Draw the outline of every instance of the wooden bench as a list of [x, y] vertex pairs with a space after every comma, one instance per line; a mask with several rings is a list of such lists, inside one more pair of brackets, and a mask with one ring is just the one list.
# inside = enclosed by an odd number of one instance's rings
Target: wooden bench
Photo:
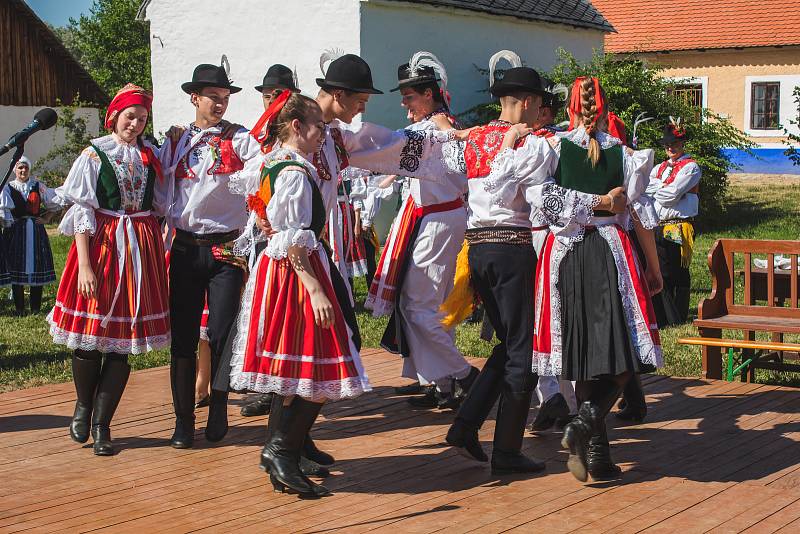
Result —
[[[800, 372], [800, 365], [786, 363], [785, 360], [800, 352], [800, 345], [782, 342], [785, 334], [800, 334], [800, 309], [798, 305], [798, 277], [787, 275], [781, 280], [780, 293], [776, 293], [776, 278], [781, 273], [773, 268], [775, 255], [781, 254], [790, 258], [790, 273], [797, 273], [800, 241], [788, 241], [721, 239], [715, 242], [708, 255], [708, 263], [712, 278], [711, 296], [701, 300], [698, 307], [698, 318], [693, 322], [699, 333], [698, 338], [681, 338], [678, 343], [702, 346], [703, 370], [706, 378], [722, 379], [722, 348], [728, 348], [727, 367], [729, 381], [736, 372], [741, 372], [743, 380], [754, 381], [756, 368]], [[758, 270], [753, 267], [753, 255], [766, 256], [767, 268]], [[762, 293], [761, 288], [754, 288], [754, 270], [759, 287], [766, 278], [765, 299], [762, 305], [754, 297]], [[736, 330], [743, 332], [742, 339], [722, 338], [723, 330]], [[756, 341], [755, 337], [758, 332], [769, 332], [771, 341]], [[741, 364], [734, 368], [734, 348], [742, 351]], [[737, 289], [736, 262], [740, 256], [743, 264]], [[782, 285], [788, 281], [788, 287]]]

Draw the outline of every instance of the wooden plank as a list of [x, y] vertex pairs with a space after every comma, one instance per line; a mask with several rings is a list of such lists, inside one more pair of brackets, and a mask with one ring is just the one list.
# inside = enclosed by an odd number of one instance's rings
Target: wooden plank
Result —
[[798, 307], [798, 277], [796, 273], [798, 273], [798, 254], [792, 254], [790, 260], [790, 307], [797, 309]]
[[722, 338], [710, 338], [693, 337], [689, 338], [679, 338], [676, 343], [691, 345], [705, 345], [729, 348], [745, 348], [758, 350], [793, 351], [800, 350], [800, 344], [794, 343], [767, 342]]
[[744, 304], [748, 306], [752, 304], [752, 289], [751, 285], [752, 269], [751, 254], [748, 252], [744, 254]]
[[775, 275], [774, 252], [767, 255], [768, 258], [767, 263], [767, 296], [768, 307], [775, 307]]

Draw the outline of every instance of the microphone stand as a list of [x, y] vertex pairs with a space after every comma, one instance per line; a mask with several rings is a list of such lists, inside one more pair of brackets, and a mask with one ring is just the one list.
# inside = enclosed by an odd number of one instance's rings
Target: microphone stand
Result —
[[24, 143], [17, 146], [14, 153], [12, 157], [11, 163], [0, 185], [0, 193], [3, 189], [8, 181], [12, 171], [22, 156], [24, 152]]

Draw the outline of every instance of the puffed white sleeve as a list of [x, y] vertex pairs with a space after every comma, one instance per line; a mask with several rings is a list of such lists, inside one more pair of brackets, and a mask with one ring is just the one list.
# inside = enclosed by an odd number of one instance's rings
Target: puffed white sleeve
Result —
[[242, 162], [246, 162], [251, 159], [257, 157], [261, 152], [261, 144], [251, 135], [247, 129], [242, 128], [233, 135], [232, 143], [234, 150]]
[[443, 145], [452, 140], [452, 134], [446, 131], [434, 130], [393, 130], [374, 124], [364, 122], [358, 130], [341, 130], [343, 140], [351, 165], [383, 174], [395, 174], [439, 182], [446, 171], [444, 163]]
[[632, 150], [623, 146], [624, 185], [628, 199], [631, 215], [640, 221], [643, 227], [649, 229], [655, 228], [659, 223], [659, 218], [652, 197], [645, 193], [650, 181], [650, 175], [653, 165], [654, 153], [652, 149]]
[[74, 162], [63, 185], [55, 191], [63, 206], [70, 206], [59, 225], [59, 231], [65, 235], [74, 235], [80, 233], [94, 234], [96, 229], [95, 212], [99, 207], [96, 190], [100, 166], [100, 158], [92, 147], [87, 147]]
[[307, 177], [303, 171], [288, 168], [280, 172], [275, 182], [275, 191], [267, 207], [267, 217], [276, 233], [270, 236], [265, 253], [273, 259], [281, 259], [286, 258], [290, 247], [297, 246], [305, 248], [310, 253], [318, 248], [318, 243], [315, 233], [309, 228], [312, 221], [312, 188]]
[[659, 188], [652, 192], [653, 199], [659, 204], [666, 207], [672, 207], [678, 204], [684, 197], [689, 192], [700, 183], [701, 175], [701, 171], [697, 163], [692, 162], [685, 165], [678, 172], [675, 178], [671, 183]]
[[517, 195], [518, 190], [522, 187], [524, 196], [535, 196], [534, 192], [528, 192], [528, 188], [534, 188], [543, 184], [554, 174], [558, 163], [558, 157], [548, 143], [542, 139], [531, 136], [517, 149], [507, 148], [498, 153], [491, 164], [489, 174], [483, 181], [483, 186], [486, 192], [492, 195], [492, 201], [495, 205], [502, 206], [509, 204]]
[[260, 186], [260, 182], [261, 170], [264, 158], [257, 157], [247, 160], [244, 164], [244, 168], [233, 173], [229, 177], [228, 186], [231, 193], [238, 195], [246, 196], [257, 192]]
[[8, 189], [11, 186], [5, 186], [0, 192], [0, 228], [10, 228], [13, 224], [13, 218], [11, 211], [14, 206], [13, 200]]
[[369, 178], [370, 172], [365, 170], [354, 167], [349, 167], [342, 171], [344, 179], [350, 180], [351, 188], [349, 197], [353, 207], [357, 210], [363, 211], [368, 192], [366, 180]]
[[661, 187], [662, 183], [658, 174], [659, 166], [654, 165], [650, 173], [649, 177], [649, 181], [645, 191], [645, 194], [652, 196], [654, 192], [658, 190]]

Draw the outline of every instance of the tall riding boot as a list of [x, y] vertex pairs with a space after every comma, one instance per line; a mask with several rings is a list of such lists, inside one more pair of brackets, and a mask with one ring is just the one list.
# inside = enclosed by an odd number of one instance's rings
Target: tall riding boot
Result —
[[195, 418], [194, 413], [194, 395], [196, 368], [196, 358], [191, 357], [185, 358], [173, 357], [171, 361], [170, 374], [174, 411], [176, 416], [175, 429], [170, 441], [171, 447], [179, 449], [185, 449], [193, 447]]
[[498, 475], [516, 473], [530, 473], [542, 471], [545, 467], [545, 463], [539, 459], [527, 457], [521, 453], [524, 433], [533, 393], [532, 391], [520, 393], [505, 391], [501, 397], [494, 436], [494, 447], [491, 461], [492, 473]]
[[[302, 448], [309, 431], [321, 409], [322, 405], [308, 401], [299, 397], [295, 397], [289, 406], [283, 405], [279, 412], [279, 416], [272, 425], [270, 436], [262, 452], [262, 460], [270, 474], [270, 480], [275, 490], [280, 492], [293, 491], [305, 498], [315, 498], [330, 494], [329, 490], [310, 481], [300, 470], [299, 464]], [[283, 403], [283, 398], [276, 395], [275, 400]]]
[[612, 460], [610, 454], [610, 448], [605, 421], [603, 420], [597, 433], [590, 438], [587, 455], [587, 465], [589, 473], [594, 481], [598, 481], [615, 479], [619, 477], [622, 471]]
[[488, 457], [482, 447], [478, 438], [478, 432], [501, 393], [502, 383], [502, 374], [495, 369], [484, 367], [473, 383], [469, 392], [460, 407], [453, 423], [449, 429], [445, 441], [450, 445], [458, 448], [460, 453], [472, 459], [482, 462], [488, 461]]
[[639, 422], [643, 421], [647, 414], [647, 407], [644, 394], [642, 387], [640, 378], [638, 374], [633, 374], [626, 384], [623, 391], [621, 404], [622, 408], [615, 414], [617, 418], [627, 421]]
[[303, 448], [303, 456], [323, 466], [330, 466], [334, 464], [335, 460], [333, 456], [317, 448], [309, 433], [306, 439]]
[[100, 456], [110, 456], [114, 454], [113, 446], [111, 441], [110, 424], [125, 389], [130, 373], [130, 367], [127, 362], [127, 356], [110, 354], [105, 357], [94, 403], [91, 432], [94, 442], [94, 454]]
[[588, 478], [587, 453], [588, 445], [591, 438], [597, 431], [599, 423], [602, 418], [599, 406], [591, 401], [581, 403], [577, 416], [565, 426], [561, 445], [569, 450], [569, 457], [567, 463], [568, 468], [575, 478], [585, 483]]
[[211, 442], [218, 442], [222, 440], [227, 433], [228, 429], [227, 407], [228, 393], [212, 389], [210, 397], [209, 412], [208, 418], [205, 430], [206, 439]]
[[[301, 472], [306, 476], [313, 476], [323, 478], [330, 476], [330, 471], [319, 463], [307, 457], [304, 451], [301, 455], [299, 463]], [[283, 398], [273, 394], [269, 394], [272, 400], [272, 404], [269, 410], [270, 414], [268, 421], [266, 443], [270, 440], [276, 421], [280, 420], [283, 407]], [[264, 453], [266, 446], [262, 451], [260, 463], [260, 468], [266, 472], [268, 469], [268, 460]], [[304, 444], [304, 450], [310, 436], [310, 434]]]
[[[91, 416], [95, 394], [100, 376], [102, 363], [100, 353], [94, 352], [87, 352], [76, 350], [72, 359], [72, 369], [77, 398], [73, 418], [69, 428], [71, 438], [78, 443], [85, 443], [89, 437]], [[82, 356], [93, 356], [88, 358]]]

